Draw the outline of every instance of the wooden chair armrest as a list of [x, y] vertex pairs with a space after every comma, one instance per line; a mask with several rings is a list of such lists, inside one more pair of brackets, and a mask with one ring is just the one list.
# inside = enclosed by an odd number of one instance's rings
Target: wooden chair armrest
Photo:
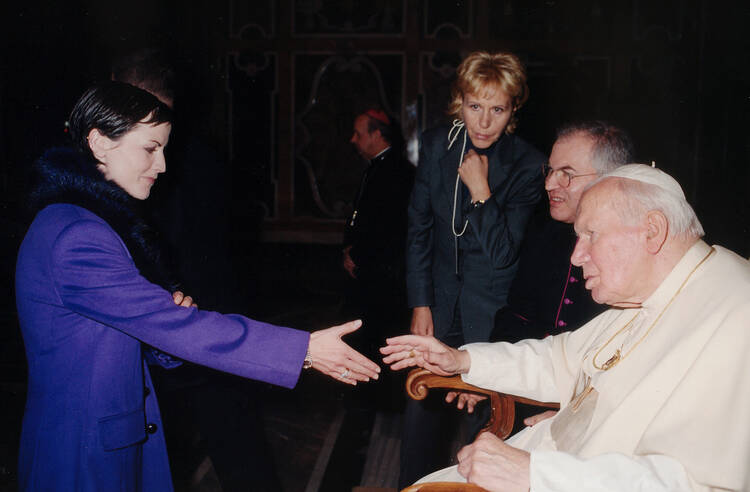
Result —
[[416, 368], [410, 371], [406, 381], [406, 392], [412, 399], [419, 400], [426, 398], [431, 388], [437, 388], [463, 392], [470, 392], [485, 395], [490, 399], [491, 415], [489, 421], [483, 430], [491, 432], [504, 440], [512, 430], [515, 417], [515, 402], [551, 408], [559, 409], [559, 403], [541, 402], [518, 396], [505, 394], [477, 387], [464, 382], [460, 376], [445, 377], [437, 375], [425, 369]]

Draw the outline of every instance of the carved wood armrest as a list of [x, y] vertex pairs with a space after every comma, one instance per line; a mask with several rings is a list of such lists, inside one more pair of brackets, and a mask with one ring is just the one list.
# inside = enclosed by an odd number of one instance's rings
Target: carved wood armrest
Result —
[[485, 395], [490, 399], [491, 415], [489, 421], [483, 430], [491, 432], [504, 440], [512, 430], [515, 417], [515, 402], [523, 403], [557, 409], [560, 404], [547, 402], [541, 402], [513, 395], [509, 395], [477, 387], [464, 382], [460, 376], [445, 377], [437, 375], [425, 369], [417, 368], [410, 371], [406, 381], [406, 392], [412, 399], [419, 400], [426, 398], [431, 388], [438, 388], [463, 392], [470, 392]]

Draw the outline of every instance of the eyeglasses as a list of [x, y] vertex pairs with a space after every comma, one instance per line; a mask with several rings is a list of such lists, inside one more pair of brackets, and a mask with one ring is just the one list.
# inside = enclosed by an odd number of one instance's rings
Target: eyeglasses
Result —
[[551, 178], [549, 177], [554, 177], [561, 186], [565, 188], [569, 187], [573, 179], [586, 176], [593, 176], [599, 173], [574, 174], [564, 169], [553, 169], [547, 164], [543, 166], [543, 172], [546, 180]]

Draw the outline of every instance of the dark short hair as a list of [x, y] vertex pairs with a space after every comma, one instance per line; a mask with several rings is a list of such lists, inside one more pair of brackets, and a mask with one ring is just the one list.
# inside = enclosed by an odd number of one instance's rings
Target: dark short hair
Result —
[[81, 151], [90, 156], [91, 152], [88, 142], [88, 135], [92, 129], [97, 129], [104, 135], [113, 140], [117, 140], [132, 129], [139, 123], [154, 125], [171, 122], [173, 117], [171, 110], [152, 94], [124, 82], [106, 81], [97, 84], [89, 88], [76, 103], [69, 118], [69, 130], [75, 146]]
[[629, 135], [622, 129], [610, 123], [599, 120], [586, 121], [569, 123], [561, 127], [557, 133], [557, 139], [560, 140], [580, 134], [584, 135], [593, 141], [592, 152], [592, 166], [600, 176], [622, 165], [633, 162], [633, 144]]
[[164, 99], [175, 100], [176, 72], [170, 58], [166, 52], [157, 48], [146, 48], [127, 53], [115, 59], [112, 64], [112, 75], [114, 80], [128, 83], [148, 91], [164, 101]]

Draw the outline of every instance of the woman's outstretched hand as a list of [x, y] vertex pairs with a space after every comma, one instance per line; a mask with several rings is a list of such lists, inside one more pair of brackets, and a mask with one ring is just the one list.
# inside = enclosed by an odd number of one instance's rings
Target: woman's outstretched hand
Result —
[[358, 329], [362, 324], [361, 320], [355, 320], [341, 325], [317, 331], [311, 334], [308, 349], [313, 361], [313, 368], [339, 381], [356, 386], [358, 381], [366, 382], [372, 379], [378, 379], [380, 370], [379, 366], [353, 349], [343, 341], [341, 337]]
[[459, 350], [449, 347], [431, 336], [405, 335], [386, 339], [387, 346], [380, 348], [380, 352], [385, 356], [383, 361], [391, 366], [392, 371], [413, 366], [419, 366], [441, 376], [449, 376], [468, 372], [471, 364], [469, 353], [463, 350]]

